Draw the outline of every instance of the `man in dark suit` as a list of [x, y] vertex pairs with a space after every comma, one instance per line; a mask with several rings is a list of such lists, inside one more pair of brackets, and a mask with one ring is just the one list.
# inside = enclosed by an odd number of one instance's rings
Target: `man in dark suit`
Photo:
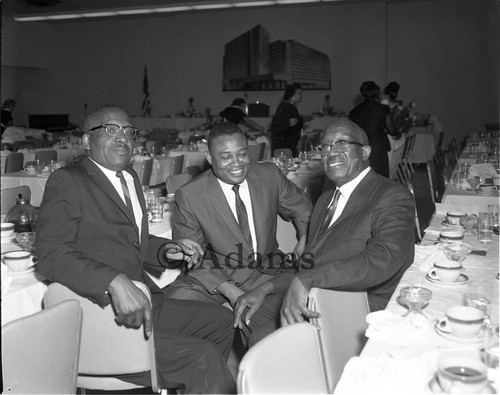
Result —
[[[173, 242], [149, 235], [145, 203], [138, 176], [128, 165], [132, 155], [133, 143], [137, 129], [131, 126], [129, 117], [123, 109], [115, 106], [104, 106], [88, 114], [84, 122], [84, 144], [90, 155], [79, 164], [57, 170], [48, 179], [41, 207], [37, 231], [38, 240], [37, 247], [40, 271], [48, 280], [60, 282], [79, 294], [102, 306], [112, 303], [118, 324], [135, 327], [143, 324], [148, 337], [154, 325], [156, 353], [159, 381], [163, 388], [174, 388], [183, 393], [231, 393], [237, 389], [226, 362], [234, 335], [232, 314], [225, 308], [197, 302], [169, 300], [144, 270], [149, 267], [159, 270], [171, 259], [180, 258], [174, 254], [164, 254], [163, 251], [173, 251], [174, 244], [191, 266], [203, 252], [197, 243], [186, 239]], [[152, 308], [144, 294], [131, 281], [143, 281], [152, 291]], [[146, 374], [122, 379], [146, 385]]]
[[[369, 166], [370, 148], [366, 134], [358, 125], [346, 119], [338, 119], [328, 126], [321, 137], [322, 151], [322, 162], [326, 175], [336, 184], [336, 189], [324, 193], [317, 202], [312, 215], [307, 244], [302, 260], [301, 270], [289, 285], [285, 283], [275, 284], [277, 289], [289, 286], [280, 312], [282, 325], [302, 321], [306, 318], [316, 317], [317, 313], [307, 308], [307, 297], [311, 287], [367, 292], [371, 311], [384, 309], [404, 272], [412, 264], [414, 255], [414, 218], [415, 212], [414, 199], [407, 189], [395, 182], [376, 174]], [[303, 270], [305, 265], [310, 270]]]
[[292, 220], [300, 238], [294, 252], [300, 255], [303, 251], [312, 206], [301, 189], [287, 179], [273, 163], [249, 163], [247, 139], [237, 125], [224, 121], [213, 128], [209, 135], [207, 159], [213, 167], [193, 181], [180, 188], [176, 193], [176, 209], [173, 216], [173, 233], [175, 238], [190, 238], [207, 249], [204, 260], [186, 275], [181, 275], [168, 287], [169, 296], [174, 298], [198, 300], [220, 304], [228, 302], [233, 306], [235, 313], [235, 322], [242, 330], [244, 337], [251, 345], [279, 326], [279, 311], [283, 294], [273, 292], [273, 282], [282, 270], [283, 257], [279, 251], [276, 236], [278, 213], [286, 220]]

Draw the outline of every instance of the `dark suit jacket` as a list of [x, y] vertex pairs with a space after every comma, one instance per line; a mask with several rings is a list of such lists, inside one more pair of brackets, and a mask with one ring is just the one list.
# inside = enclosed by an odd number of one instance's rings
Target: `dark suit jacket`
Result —
[[[161, 269], [157, 254], [158, 249], [167, 240], [148, 235], [147, 215], [143, 215], [141, 239], [136, 224], [122, 199], [104, 174], [90, 159], [86, 158], [80, 164], [60, 169], [52, 173], [47, 182], [40, 210], [40, 215], [37, 227], [37, 250], [40, 273], [50, 280], [59, 282], [67, 286], [75, 292], [103, 306], [110, 303], [110, 299], [105, 292], [109, 284], [120, 272], [132, 279], [145, 282], [153, 292], [158, 292], [158, 288], [144, 272], [143, 267], [145, 263]], [[132, 174], [142, 211], [146, 211], [144, 198], [137, 175], [131, 168], [126, 169]]]
[[[252, 248], [244, 236], [228, 204], [221, 187], [212, 170], [208, 170], [195, 180], [178, 189], [175, 196], [176, 206], [173, 216], [173, 238], [190, 238], [209, 250], [210, 260], [206, 258], [200, 266], [188, 273], [201, 282], [208, 292], [212, 292], [224, 282], [228, 281], [238, 285], [248, 279], [255, 269], [249, 258], [252, 252]], [[307, 234], [308, 225], [312, 206], [302, 190], [286, 178], [274, 164], [251, 164], [247, 178], [251, 197], [258, 253], [265, 258], [278, 252], [278, 243], [276, 239], [277, 215], [279, 214], [286, 220], [292, 219], [300, 236]], [[263, 262], [263, 268], [268, 267], [268, 263]], [[267, 274], [276, 274], [273, 269]]]
[[307, 289], [314, 287], [342, 290], [367, 291], [371, 311], [384, 309], [404, 272], [412, 264], [414, 257], [414, 222], [415, 210], [414, 199], [407, 189], [397, 183], [377, 174], [371, 169], [351, 195], [341, 215], [331, 227], [322, 235], [318, 235], [327, 208], [333, 195], [333, 191], [326, 192], [319, 199], [312, 214], [307, 246], [305, 250], [309, 256], [305, 255], [299, 275], [300, 279]]

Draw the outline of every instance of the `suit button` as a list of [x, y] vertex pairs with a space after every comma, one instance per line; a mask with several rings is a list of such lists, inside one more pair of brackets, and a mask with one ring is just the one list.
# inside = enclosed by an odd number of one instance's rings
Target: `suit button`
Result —
[[140, 246], [138, 245], [140, 245], [138, 240], [133, 240], [132, 243], [133, 246], [138, 247]]

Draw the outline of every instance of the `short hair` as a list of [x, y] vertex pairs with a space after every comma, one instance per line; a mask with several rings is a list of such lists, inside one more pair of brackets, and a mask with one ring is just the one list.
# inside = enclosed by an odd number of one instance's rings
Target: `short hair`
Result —
[[104, 105], [102, 106], [97, 108], [93, 110], [86, 115], [84, 119], [84, 127], [83, 125], [84, 132], [87, 132], [92, 126], [96, 126], [94, 124], [97, 120], [104, 112], [109, 111], [116, 110], [120, 110], [126, 114], [128, 113], [121, 107], [116, 105]]
[[245, 136], [244, 132], [235, 124], [231, 122], [224, 121], [215, 125], [211, 130], [208, 137], [208, 148], [210, 149], [213, 140], [218, 137], [223, 136], [230, 136], [236, 134], [240, 134]]
[[9, 98], [5, 100], [2, 105], [4, 107], [14, 107], [16, 105], [16, 101], [14, 99], [10, 98]]
[[372, 100], [378, 98], [380, 95], [380, 87], [373, 81], [364, 81], [360, 87], [360, 91], [363, 97], [367, 100]]
[[299, 83], [295, 83], [286, 87], [283, 98], [284, 101], [289, 100], [295, 93], [298, 89], [302, 89], [301, 85]]
[[391, 100], [395, 100], [397, 98], [400, 87], [400, 84], [395, 81], [391, 81], [384, 89], [384, 94], [388, 95], [391, 99]]
[[369, 140], [365, 131], [357, 124], [350, 120], [346, 118], [337, 118], [329, 124], [328, 124], [321, 134], [322, 139], [325, 133], [333, 130], [338, 131], [345, 131], [351, 134], [354, 139], [358, 142], [364, 145], [369, 145]]
[[241, 98], [237, 98], [233, 100], [232, 105], [237, 106], [239, 106], [246, 103], [245, 99]]

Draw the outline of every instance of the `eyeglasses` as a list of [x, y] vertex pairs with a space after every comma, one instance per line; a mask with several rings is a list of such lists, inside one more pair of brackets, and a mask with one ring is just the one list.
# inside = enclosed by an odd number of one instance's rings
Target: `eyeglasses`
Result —
[[121, 126], [114, 124], [110, 123], [106, 123], [99, 126], [97, 126], [88, 130], [90, 132], [98, 129], [103, 128], [107, 136], [111, 137], [115, 137], [118, 133], [121, 129], [122, 130], [125, 136], [130, 139], [135, 138], [136, 134], [139, 129], [135, 127], [129, 126]]
[[355, 141], [349, 140], [338, 140], [337, 142], [331, 143], [327, 142], [322, 144], [321, 147], [321, 152], [322, 154], [326, 154], [330, 152], [332, 150], [344, 151], [348, 149], [349, 145], [353, 145], [364, 146], [364, 144]]

